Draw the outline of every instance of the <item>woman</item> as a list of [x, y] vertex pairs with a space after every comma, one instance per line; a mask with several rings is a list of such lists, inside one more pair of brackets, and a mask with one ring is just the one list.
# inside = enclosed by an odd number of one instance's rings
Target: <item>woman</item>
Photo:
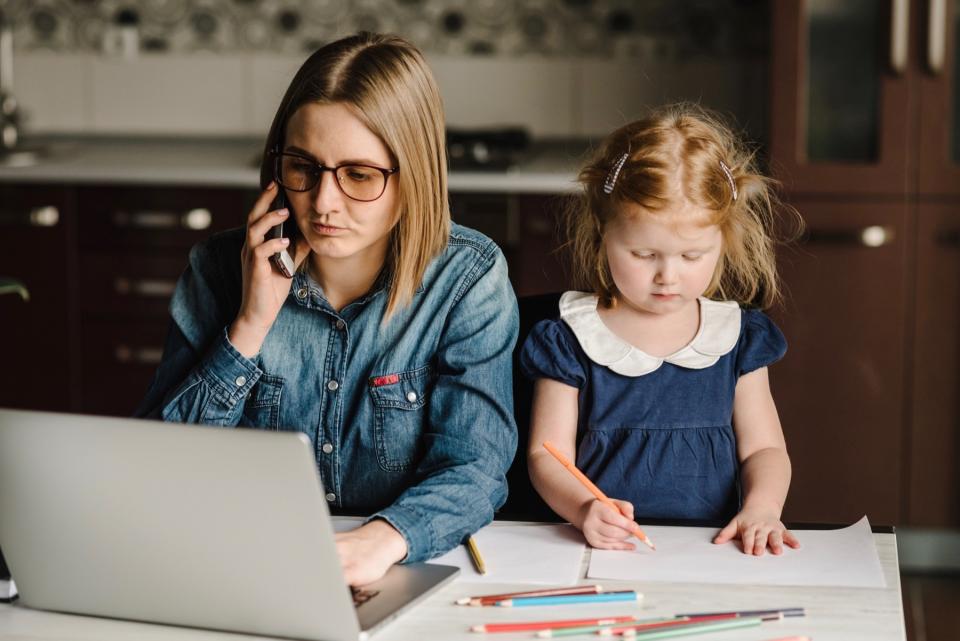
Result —
[[[260, 173], [263, 192], [248, 215], [246, 229], [221, 233], [194, 248], [171, 303], [172, 325], [161, 365], [138, 415], [172, 421], [301, 431], [311, 438], [330, 507], [374, 514], [363, 526], [336, 537], [347, 582], [357, 586], [381, 577], [393, 563], [421, 561], [446, 552], [489, 521], [506, 496], [505, 474], [517, 445], [512, 409], [511, 354], [517, 335], [517, 310], [502, 252], [482, 234], [451, 224], [447, 198], [444, 120], [439, 92], [420, 52], [397, 37], [361, 34], [323, 46], [303, 64], [284, 96], [267, 139]], [[295, 272], [287, 279], [269, 258], [286, 250]], [[267, 236], [281, 222], [287, 235], [294, 221], [299, 232], [290, 239]]]

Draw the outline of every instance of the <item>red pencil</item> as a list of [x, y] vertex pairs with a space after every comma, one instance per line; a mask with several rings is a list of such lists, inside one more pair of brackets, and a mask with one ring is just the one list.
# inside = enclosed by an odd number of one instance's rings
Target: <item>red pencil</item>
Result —
[[505, 600], [517, 597], [529, 597], [563, 595], [590, 594], [603, 592], [603, 587], [599, 585], [582, 585], [563, 588], [546, 588], [538, 590], [468, 597], [464, 597], [457, 600], [456, 604], [461, 605], [482, 606], [487, 605], [491, 605], [499, 601]]
[[627, 622], [634, 619], [630, 616], [584, 619], [574, 619], [550, 621], [542, 621], [511, 623], [497, 623], [476, 625], [471, 627], [471, 631], [490, 633], [524, 631], [533, 631], [546, 629], [601, 625]]

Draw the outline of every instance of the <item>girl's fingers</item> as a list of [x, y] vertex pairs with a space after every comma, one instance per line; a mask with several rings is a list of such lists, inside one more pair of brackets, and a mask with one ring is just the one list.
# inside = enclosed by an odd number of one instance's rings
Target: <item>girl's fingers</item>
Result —
[[747, 529], [740, 533], [743, 547], [743, 552], [746, 554], [752, 554], [753, 552], [755, 540], [755, 533], [753, 529]]
[[602, 523], [595, 529], [598, 535], [611, 540], [623, 540], [629, 538], [631, 534], [630, 530], [619, 527], [611, 524]]
[[277, 187], [275, 182], [271, 181], [268, 185], [258, 197], [248, 215], [247, 220], [247, 226], [249, 226], [264, 215], [269, 210], [271, 202], [277, 195]]
[[800, 547], [800, 542], [791, 531], [785, 530], [783, 533], [783, 540], [786, 545], [792, 548], [796, 549]]
[[768, 544], [773, 554], [778, 555], [782, 554], [783, 550], [783, 539], [780, 531], [774, 530], [769, 534]]
[[737, 521], [731, 521], [728, 525], [723, 528], [714, 539], [714, 544], [722, 544], [727, 542], [734, 538], [737, 533]]

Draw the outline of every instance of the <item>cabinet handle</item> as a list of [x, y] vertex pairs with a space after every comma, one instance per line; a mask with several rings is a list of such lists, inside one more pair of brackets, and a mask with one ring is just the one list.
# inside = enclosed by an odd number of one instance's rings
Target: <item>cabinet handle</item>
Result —
[[119, 277], [114, 280], [114, 290], [117, 294], [124, 295], [134, 295], [146, 297], [159, 297], [166, 298], [173, 295], [176, 285], [176, 281], [168, 279], [131, 279], [123, 277]]
[[833, 230], [811, 229], [803, 236], [804, 244], [861, 246], [868, 248], [878, 248], [891, 245], [895, 238], [895, 233], [892, 227], [873, 225], [859, 229]]
[[138, 211], [132, 212], [120, 211], [114, 212], [113, 219], [115, 226], [123, 228], [150, 229], [165, 229], [169, 230], [181, 228], [191, 230], [205, 230], [209, 228], [212, 222], [212, 215], [209, 209], [203, 208], [195, 208], [180, 214], [176, 212], [162, 211]]
[[154, 347], [143, 347], [135, 348], [125, 344], [117, 345], [114, 351], [115, 360], [120, 363], [127, 364], [133, 363], [138, 364], [155, 365], [160, 363], [162, 359], [162, 348]]
[[927, 59], [929, 70], [935, 75], [941, 74], [944, 68], [946, 45], [946, 0], [929, 0], [928, 9]]
[[908, 57], [909, 17], [909, 0], [892, 0], [891, 12], [890, 51], [890, 66], [892, 71], [898, 75], [902, 75], [905, 71]]
[[55, 206], [39, 206], [32, 208], [28, 211], [14, 212], [0, 211], [0, 225], [40, 227], [54, 227], [59, 224], [60, 216], [59, 209]]

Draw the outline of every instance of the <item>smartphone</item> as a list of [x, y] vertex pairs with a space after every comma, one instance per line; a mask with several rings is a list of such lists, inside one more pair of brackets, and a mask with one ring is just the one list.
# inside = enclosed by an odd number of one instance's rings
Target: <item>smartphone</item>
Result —
[[[288, 238], [290, 242], [286, 249], [273, 254], [270, 258], [271, 262], [279, 272], [288, 278], [293, 278], [296, 268], [293, 254], [290, 252], [295, 252], [296, 242], [300, 235], [292, 209], [286, 220], [271, 228], [267, 235], [267, 239]], [[278, 195], [271, 206], [271, 211], [287, 207], [282, 186], [278, 190]]]

